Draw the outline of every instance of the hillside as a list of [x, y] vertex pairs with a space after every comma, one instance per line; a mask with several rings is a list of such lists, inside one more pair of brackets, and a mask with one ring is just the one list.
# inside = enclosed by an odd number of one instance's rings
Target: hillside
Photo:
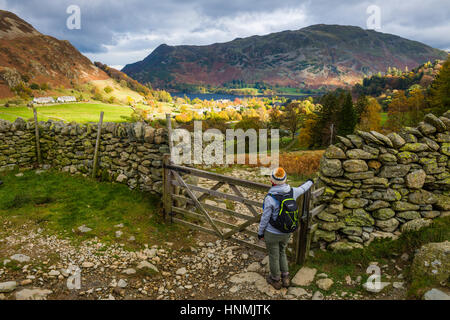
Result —
[[287, 31], [261, 36], [254, 36], [247, 38], [239, 38], [227, 43], [220, 43], [204, 46], [175, 46], [161, 45], [142, 61], [127, 65], [122, 71], [142, 83], [150, 82], [154, 87], [172, 88], [184, 84], [221, 86], [225, 83], [235, 80], [239, 80], [248, 83], [264, 82], [273, 85], [307, 88], [333, 87], [354, 84], [362, 80], [363, 76], [393, 67], [403, 69], [407, 67], [411, 69], [430, 60], [443, 59], [447, 58], [447, 53], [418, 42], [405, 39], [397, 36], [351, 26], [329, 25], [316, 25], [295, 31]]
[[63, 86], [67, 88], [81, 85], [94, 80], [106, 80], [110, 77], [104, 72], [92, 64], [90, 60], [83, 55], [67, 41], [63, 41], [41, 34], [32, 26], [14, 14], [10, 12], [0, 10], [0, 98], [15, 96], [11, 89], [23, 83], [29, 84], [34, 83], [40, 85], [47, 84], [54, 88]]

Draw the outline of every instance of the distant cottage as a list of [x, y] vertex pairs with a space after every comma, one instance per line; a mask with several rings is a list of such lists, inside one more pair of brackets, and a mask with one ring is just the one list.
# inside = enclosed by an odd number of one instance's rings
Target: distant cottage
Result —
[[62, 103], [77, 102], [77, 99], [73, 96], [61, 96], [63, 97], [58, 97], [57, 100], [58, 103]]
[[55, 100], [51, 97], [38, 97], [40, 98], [35, 98], [33, 99], [33, 103], [38, 104], [48, 104], [55, 103]]

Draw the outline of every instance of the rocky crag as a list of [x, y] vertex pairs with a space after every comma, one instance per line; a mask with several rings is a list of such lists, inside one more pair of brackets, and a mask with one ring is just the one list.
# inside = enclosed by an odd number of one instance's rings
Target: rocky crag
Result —
[[417, 128], [405, 127], [398, 133], [391, 133], [386, 136], [377, 132], [365, 132], [357, 131], [356, 134], [338, 138], [339, 142], [327, 149], [321, 162], [319, 177], [326, 189], [319, 201], [326, 204], [325, 209], [315, 218], [318, 228], [314, 236], [314, 241], [324, 247], [332, 249], [349, 249], [362, 247], [378, 237], [396, 238], [401, 232], [418, 229], [429, 224], [432, 218], [450, 214], [450, 110], [439, 118], [431, 114], [427, 115]]

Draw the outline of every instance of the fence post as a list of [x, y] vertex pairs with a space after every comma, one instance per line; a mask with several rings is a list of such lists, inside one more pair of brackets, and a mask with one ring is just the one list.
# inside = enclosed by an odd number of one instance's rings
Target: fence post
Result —
[[98, 162], [98, 156], [100, 144], [100, 140], [102, 127], [103, 122], [104, 112], [101, 112], [100, 116], [100, 120], [98, 126], [96, 143], [95, 150], [92, 175], [92, 179], [96, 177]]
[[300, 231], [299, 238], [298, 254], [296, 264], [302, 265], [306, 260], [308, 254], [307, 249], [308, 235], [310, 227], [311, 218], [310, 209], [310, 205], [312, 188], [310, 188], [304, 195], [302, 210], [301, 228]]
[[[298, 216], [299, 222], [299, 228], [294, 232], [293, 237], [293, 243], [294, 257], [294, 261], [296, 264], [299, 260], [300, 252], [300, 237], [302, 225], [302, 221], [303, 211], [299, 211], [299, 218]], [[297, 199], [297, 202], [298, 208], [303, 208], [304, 195]]]
[[163, 167], [163, 207], [164, 205], [163, 211], [163, 215], [164, 221], [166, 221], [168, 213], [172, 218], [171, 211], [172, 213], [172, 195], [171, 176], [170, 169], [166, 168], [170, 163], [170, 154], [165, 154], [164, 156]]
[[42, 163], [42, 159], [40, 147], [40, 140], [38, 123], [37, 116], [37, 111], [33, 106], [34, 119], [35, 129], [36, 145], [38, 164], [41, 165]]
[[168, 132], [168, 136], [169, 142], [168, 140], [170, 153], [171, 155], [173, 147], [172, 134], [172, 129], [171, 114], [166, 114], [166, 123]]

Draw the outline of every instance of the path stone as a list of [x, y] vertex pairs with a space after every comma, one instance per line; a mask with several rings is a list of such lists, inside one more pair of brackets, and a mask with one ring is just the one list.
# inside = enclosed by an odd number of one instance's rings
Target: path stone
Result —
[[136, 270], [132, 268], [129, 268], [125, 270], [121, 273], [129, 275], [136, 274]]
[[11, 255], [10, 259], [22, 263], [30, 261], [30, 257], [26, 255], [22, 254], [16, 254], [12, 256]]
[[83, 225], [84, 226], [80, 226], [78, 229], [80, 232], [85, 233], [92, 231], [92, 229]]
[[52, 290], [42, 289], [37, 288], [35, 289], [24, 289], [20, 291], [16, 292], [15, 296], [16, 300], [46, 300], [48, 295], [54, 292], [50, 291]]
[[302, 267], [297, 273], [292, 280], [292, 285], [297, 286], [307, 286], [311, 284], [312, 283], [317, 272], [317, 270], [313, 268], [303, 267]]
[[9, 293], [15, 290], [17, 286], [17, 282], [15, 281], [10, 281], [6, 282], [0, 283], [0, 293]]
[[305, 289], [296, 287], [290, 287], [288, 290], [288, 294], [293, 296], [297, 298], [302, 296], [306, 296], [310, 295]]
[[120, 279], [117, 284], [117, 287], [122, 288], [128, 287], [127, 286], [128, 284], [126, 280], [122, 279]]
[[146, 261], [142, 261], [138, 264], [137, 269], [143, 269], [147, 268], [154, 271], [158, 273], [159, 272], [158, 268], [151, 263], [150, 263]]
[[316, 282], [316, 285], [321, 289], [327, 291], [330, 289], [333, 284], [334, 283], [332, 279], [326, 278], [325, 279], [321, 279]]
[[323, 294], [320, 291], [316, 291], [313, 296], [312, 299], [313, 300], [323, 300], [324, 298]]
[[181, 275], [182, 276], [186, 274], [187, 272], [186, 268], [183, 267], [183, 268], [178, 269], [176, 272], [177, 275]]
[[450, 300], [450, 295], [449, 295], [442, 291], [437, 289], [431, 289], [424, 294], [424, 300]]

